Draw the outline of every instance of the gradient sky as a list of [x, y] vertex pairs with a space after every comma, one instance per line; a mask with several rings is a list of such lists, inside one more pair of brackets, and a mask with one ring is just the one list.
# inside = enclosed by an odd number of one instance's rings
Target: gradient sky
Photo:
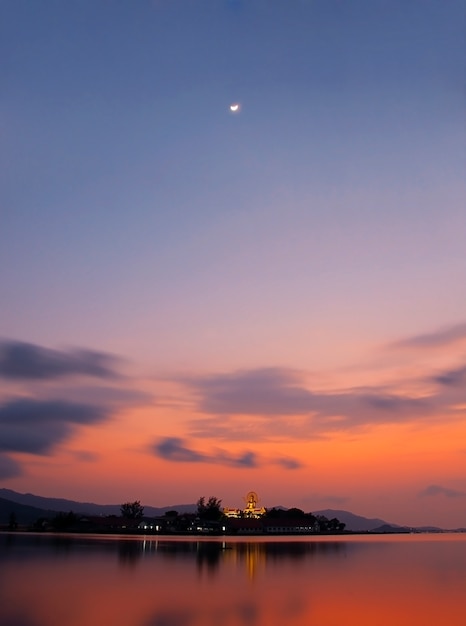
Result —
[[[214, 494], [229, 506], [242, 506], [246, 492], [256, 490], [264, 506], [298, 506], [308, 511], [334, 507], [399, 523], [466, 526], [466, 321], [465, 46], [466, 4], [461, 0], [101, 0], [2, 0], [0, 7], [1, 84], [0, 99], [0, 485], [19, 491], [105, 503], [139, 499], [146, 505], [176, 505]], [[232, 102], [242, 103], [238, 114], [228, 110]]]

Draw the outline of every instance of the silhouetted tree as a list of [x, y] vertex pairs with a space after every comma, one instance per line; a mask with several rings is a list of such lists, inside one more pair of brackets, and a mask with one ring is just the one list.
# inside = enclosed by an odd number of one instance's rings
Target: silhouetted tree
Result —
[[136, 501], [132, 502], [127, 502], [122, 504], [120, 508], [121, 514], [125, 519], [139, 520], [143, 518], [144, 512], [144, 507], [140, 503], [140, 501]]
[[278, 519], [282, 517], [284, 512], [282, 509], [273, 507], [275, 508], [269, 509], [267, 509], [266, 512], [264, 516], [265, 518], [274, 519]]
[[64, 513], [60, 512], [52, 519], [50, 523], [53, 528], [58, 531], [62, 531], [69, 530], [73, 526], [77, 524], [78, 520], [78, 516], [71, 511], [68, 513]]
[[38, 531], [42, 531], [46, 530], [49, 526], [50, 524], [48, 518], [43, 517], [39, 517], [34, 523], [33, 525], [33, 529]]
[[273, 508], [266, 511], [265, 517], [273, 519], [285, 519], [307, 517], [303, 510], [295, 507], [289, 509]]
[[328, 521], [327, 528], [328, 530], [333, 531], [343, 531], [346, 525], [345, 523], [341, 522], [336, 518], [332, 518], [332, 519]]
[[201, 497], [197, 502], [197, 515], [200, 519], [204, 520], [213, 521], [220, 521], [224, 516], [221, 504], [222, 504], [222, 500], [212, 496], [210, 496], [206, 504], [205, 497]]
[[304, 511], [298, 508], [294, 507], [292, 507], [286, 511], [286, 517], [292, 518], [296, 518], [305, 517], [305, 515]]
[[11, 530], [16, 530], [18, 526], [16, 514], [13, 510], [10, 514], [9, 518], [9, 522], [8, 529]]
[[345, 523], [341, 522], [336, 518], [332, 518], [330, 521], [327, 517], [320, 515], [316, 516], [319, 523], [321, 531], [333, 532], [337, 531], [339, 532], [343, 531], [346, 525]]

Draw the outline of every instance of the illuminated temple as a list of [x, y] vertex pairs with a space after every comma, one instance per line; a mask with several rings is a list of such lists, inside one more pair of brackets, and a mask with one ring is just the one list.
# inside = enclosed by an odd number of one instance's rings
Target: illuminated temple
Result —
[[245, 498], [245, 505], [244, 509], [236, 508], [225, 507], [223, 511], [225, 515], [230, 518], [242, 518], [246, 517], [251, 518], [259, 518], [266, 513], [266, 509], [263, 507], [259, 507], [259, 499], [256, 492], [250, 491]]

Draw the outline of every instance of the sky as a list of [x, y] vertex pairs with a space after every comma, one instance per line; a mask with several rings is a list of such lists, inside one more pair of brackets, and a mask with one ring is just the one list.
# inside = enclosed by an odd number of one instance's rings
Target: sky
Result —
[[241, 507], [248, 491], [255, 490], [262, 506], [296, 506], [308, 512], [332, 507], [407, 525], [466, 526], [466, 319], [465, 46], [466, 4], [461, 0], [104, 0], [0, 0], [0, 485], [17, 491], [101, 503], [140, 500], [144, 505], [171, 506], [214, 495], [226, 506]]

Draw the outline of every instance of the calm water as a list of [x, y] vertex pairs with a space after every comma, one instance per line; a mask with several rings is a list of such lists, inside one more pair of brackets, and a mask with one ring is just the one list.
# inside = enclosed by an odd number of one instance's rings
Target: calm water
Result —
[[335, 538], [261, 539], [253, 538], [189, 541], [164, 537], [146, 538], [0, 534], [0, 626], [435, 626], [466, 626], [466, 535], [355, 536]]

